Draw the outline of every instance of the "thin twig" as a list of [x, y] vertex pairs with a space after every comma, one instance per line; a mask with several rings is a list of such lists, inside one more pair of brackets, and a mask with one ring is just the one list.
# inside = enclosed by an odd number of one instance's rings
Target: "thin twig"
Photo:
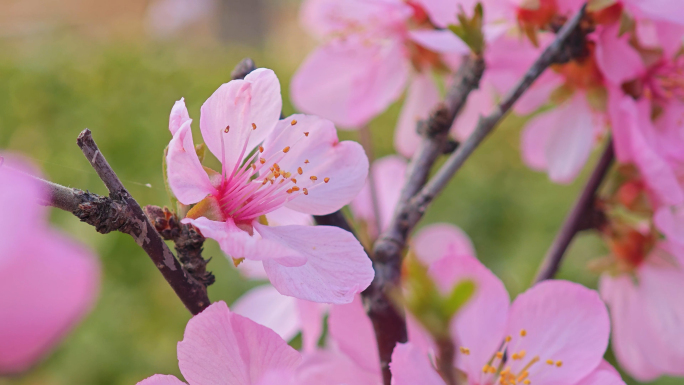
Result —
[[[530, 87], [537, 78], [553, 63], [567, 60], [568, 50], [565, 45], [569, 40], [574, 41], [578, 35], [577, 31], [585, 13], [586, 4], [579, 12], [562, 27], [553, 43], [543, 51], [540, 56], [508, 95], [498, 104], [490, 115], [480, 118], [474, 131], [447, 160], [434, 176], [411, 201], [405, 213], [405, 217], [409, 227], [413, 227], [422, 217], [427, 207], [432, 201], [445, 187], [474, 151], [482, 142], [498, 125], [507, 114], [515, 103]], [[579, 35], [583, 35], [580, 30]]]
[[543, 261], [535, 278], [534, 282], [537, 283], [547, 279], [553, 278], [559, 269], [563, 257], [574, 237], [581, 231], [587, 228], [586, 224], [588, 216], [593, 212], [596, 193], [602, 182], [607, 174], [614, 159], [614, 151], [612, 140], [609, 140], [603, 153], [585, 186], [556, 236]]
[[443, 152], [448, 142], [447, 138], [449, 130], [471, 91], [479, 87], [479, 82], [484, 71], [484, 60], [480, 57], [466, 57], [458, 72], [456, 81], [442, 104], [436, 108], [427, 121], [419, 125], [419, 131], [424, 136], [408, 167], [406, 181], [393, 218], [386, 231], [382, 233], [374, 245], [373, 254], [373, 264], [375, 271], [375, 277], [370, 287], [362, 293], [365, 305], [374, 327], [380, 358], [384, 384], [389, 385], [392, 379], [389, 365], [394, 347], [399, 342], [407, 342], [407, 331], [403, 309], [392, 302], [391, 292], [399, 285], [402, 255], [409, 229], [405, 225], [400, 215], [411, 197], [424, 185], [433, 164]]

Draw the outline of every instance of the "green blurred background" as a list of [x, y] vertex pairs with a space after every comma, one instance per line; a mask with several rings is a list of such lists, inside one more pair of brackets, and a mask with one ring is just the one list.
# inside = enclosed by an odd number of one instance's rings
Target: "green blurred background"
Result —
[[[96, 0], [31, 1], [0, 0], [0, 149], [23, 153], [41, 167], [48, 178], [58, 183], [103, 194], [107, 192], [74, 143], [81, 129], [90, 128], [103, 153], [140, 204], [168, 204], [161, 173], [161, 154], [170, 139], [167, 116], [174, 101], [184, 96], [192, 117], [198, 120], [201, 103], [222, 83], [228, 81], [233, 66], [246, 55], [253, 58], [258, 65], [274, 69], [281, 79], [286, 114], [295, 112], [288, 100], [288, 80], [313, 44], [297, 25], [297, 1], [215, 0], [202, 14], [174, 29], [151, 23], [155, 2], [127, 0], [107, 4]], [[43, 362], [23, 376], [0, 380], [0, 384], [78, 385], [82, 384], [131, 385], [155, 373], [178, 374], [175, 345], [181, 339], [189, 314], [148, 259], [129, 236], [117, 233], [101, 235], [69, 214], [52, 209], [52, 221], [65, 232], [89, 245], [102, 258], [103, 278], [99, 302], [82, 324]], [[550, 184], [545, 175], [531, 171], [521, 163], [518, 147], [522, 119], [511, 117], [478, 150], [433, 206], [420, 225], [446, 221], [462, 227], [472, 238], [480, 259], [504, 281], [512, 296], [526, 289], [560, 224], [586, 178], [587, 170], [572, 186]], [[216, 282], [209, 290], [210, 299], [232, 302], [256, 283], [243, 280], [213, 242], [208, 240], [204, 257], [214, 257], [209, 266], [216, 276]], [[597, 276], [586, 269], [587, 262], [608, 252], [597, 237], [588, 233], [576, 239], [559, 275], [595, 288]], [[391, 136], [399, 108], [397, 104], [371, 124], [378, 157], [393, 153]], [[653, 384], [683, 384], [678, 379], [663, 379]], [[355, 132], [339, 132], [342, 139], [358, 139]], [[196, 142], [201, 137], [195, 124]]]

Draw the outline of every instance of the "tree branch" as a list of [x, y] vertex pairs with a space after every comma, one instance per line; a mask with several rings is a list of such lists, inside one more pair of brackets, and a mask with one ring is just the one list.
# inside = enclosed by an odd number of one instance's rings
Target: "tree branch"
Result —
[[447, 160], [435, 175], [411, 201], [405, 215], [410, 227], [414, 226], [422, 217], [427, 207], [432, 201], [446, 186], [451, 179], [480, 144], [498, 125], [508, 113], [516, 101], [526, 92], [537, 78], [552, 64], [568, 60], [568, 50], [566, 43], [571, 41], [575, 47], [578, 34], [583, 35], [582, 31], [578, 32], [580, 23], [583, 18], [586, 4], [577, 14], [562, 27], [553, 43], [543, 51], [540, 56], [508, 95], [502, 100], [491, 114], [486, 117], [481, 117], [474, 131]]
[[443, 152], [448, 142], [447, 138], [449, 130], [471, 91], [479, 87], [479, 82], [484, 71], [484, 60], [480, 57], [466, 57], [459, 70], [456, 81], [442, 104], [437, 107], [428, 120], [418, 126], [423, 138], [408, 167], [407, 176], [395, 214], [386, 231], [382, 233], [374, 245], [373, 254], [373, 264], [375, 271], [375, 277], [370, 287], [362, 293], [367, 311], [373, 323], [378, 346], [384, 383], [389, 385], [391, 381], [391, 374], [389, 368], [392, 352], [397, 342], [407, 342], [407, 332], [403, 309], [394, 305], [389, 293], [400, 284], [400, 275], [402, 255], [409, 229], [401, 214], [412, 196], [424, 185], [433, 164]]
[[587, 216], [593, 212], [594, 208], [596, 192], [607, 174], [614, 159], [614, 151], [612, 140], [609, 140], [603, 153], [585, 186], [570, 212], [567, 216], [562, 226], [547, 253], [534, 281], [536, 283], [553, 278], [559, 269], [564, 255], [576, 234], [588, 228], [586, 224], [587, 220]]

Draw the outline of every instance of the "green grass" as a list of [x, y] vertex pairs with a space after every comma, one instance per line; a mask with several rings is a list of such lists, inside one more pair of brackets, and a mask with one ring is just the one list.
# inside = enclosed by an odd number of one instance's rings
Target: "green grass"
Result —
[[[174, 101], [185, 96], [191, 116], [197, 121], [201, 104], [221, 83], [228, 80], [231, 69], [243, 56], [252, 55], [259, 65], [273, 68], [280, 76], [287, 99], [287, 84], [294, 69], [265, 53], [235, 48], [149, 45], [144, 43], [110, 43], [102, 46], [66, 37], [51, 40], [17, 44], [2, 42], [0, 62], [0, 148], [23, 153], [43, 168], [46, 177], [58, 183], [104, 194], [105, 189], [74, 143], [81, 129], [90, 128], [104, 155], [140, 204], [167, 204], [161, 172], [161, 153], [169, 141], [168, 114]], [[99, 303], [85, 321], [49, 358], [23, 377], [0, 380], [0, 384], [80, 385], [130, 385], [155, 373], [178, 374], [175, 347], [190, 316], [133, 239], [122, 234], [101, 235], [65, 212], [51, 211], [54, 224], [95, 250], [103, 263], [103, 280]], [[505, 283], [513, 296], [527, 288], [548, 246], [587, 175], [568, 187], [551, 184], [543, 174], [532, 172], [521, 163], [518, 148], [520, 119], [511, 118], [487, 140], [437, 200], [421, 225], [445, 221], [461, 226], [472, 238], [479, 256]], [[220, 252], [214, 242], [209, 241], [204, 255], [214, 257], [210, 265], [217, 282], [208, 291], [212, 300], [224, 300], [229, 304], [256, 283], [244, 281]], [[595, 287], [597, 277], [585, 269], [587, 261], [607, 253], [600, 240], [589, 234], [575, 241], [559, 276]], [[399, 108], [395, 106], [371, 124], [379, 155], [392, 153], [392, 131]], [[355, 132], [340, 132], [341, 137], [355, 140]], [[660, 380], [659, 385], [682, 383], [676, 380]], [[286, 101], [286, 114], [295, 111]], [[195, 141], [201, 140], [195, 123]]]

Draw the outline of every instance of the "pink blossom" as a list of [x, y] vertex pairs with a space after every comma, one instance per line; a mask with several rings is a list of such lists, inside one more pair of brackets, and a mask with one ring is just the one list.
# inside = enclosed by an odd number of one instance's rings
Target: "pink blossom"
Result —
[[[413, 84], [412, 95], [405, 108], [411, 112], [404, 113], [400, 125], [407, 125], [417, 117], [425, 118], [432, 105], [426, 102], [434, 100], [436, 88], [428, 83], [431, 70], [443, 68], [450, 59], [442, 54], [460, 54], [468, 52], [467, 46], [449, 31], [435, 29], [420, 6], [398, 0], [308, 0], [303, 3], [301, 14], [302, 24], [315, 36], [322, 40], [323, 44], [308, 57], [294, 76], [292, 83], [292, 98], [296, 106], [303, 111], [325, 117], [346, 128], [357, 128], [366, 124], [399, 98], [413, 72], [417, 74], [416, 82], [421, 82], [422, 86]], [[423, 92], [427, 100], [422, 102], [417, 92]]]
[[615, 274], [607, 272], [602, 275], [599, 289], [611, 312], [613, 329], [612, 344], [616, 357], [622, 368], [639, 381], [650, 381], [662, 375], [684, 376], [684, 369], [681, 364], [684, 360], [684, 334], [682, 333], [680, 320], [684, 318], [684, 304], [681, 300], [681, 293], [684, 288], [684, 246], [662, 240], [630, 274]]
[[238, 262], [243, 259], [260, 261], [272, 284], [282, 294], [318, 302], [341, 303], [350, 302], [355, 294], [368, 286], [374, 275], [371, 264], [359, 242], [349, 233], [336, 227], [322, 226], [267, 226], [259, 218], [283, 207], [307, 214], [320, 215], [336, 211], [352, 200], [362, 187], [368, 171], [368, 161], [361, 146], [354, 142], [338, 142], [335, 128], [331, 122], [313, 116], [295, 115], [279, 121], [282, 104], [278, 79], [271, 70], [258, 69], [242, 80], [235, 80], [221, 86], [201, 107], [200, 127], [207, 147], [221, 161], [222, 169], [220, 173], [203, 167], [196, 155], [189, 118], [182, 101], [178, 101], [171, 114], [170, 127], [173, 137], [169, 145], [167, 158], [169, 186], [179, 201], [186, 205], [196, 204], [183, 221], [194, 225], [207, 237], [216, 240], [224, 252]]
[[377, 200], [380, 217], [380, 225], [376, 221], [371, 193], [370, 180], [367, 180], [362, 190], [352, 202], [351, 207], [355, 219], [363, 221], [366, 226], [368, 234], [371, 239], [376, 239], [380, 232], [386, 229], [390, 222], [396, 206], [398, 204], [405, 178], [407, 163], [402, 157], [394, 155], [376, 160], [371, 167], [371, 171], [375, 184], [375, 190], [377, 194]]
[[[189, 385], [225, 384], [238, 385], [264, 385], [289, 384], [301, 360], [301, 355], [271, 330], [233, 312], [222, 301], [213, 304], [190, 320], [187, 324], [183, 340], [178, 343], [177, 350], [180, 371]], [[178, 385], [184, 383], [173, 376], [155, 375], [137, 383], [144, 385]], [[280, 382], [275, 382], [276, 377], [280, 377]]]
[[34, 169], [16, 158], [0, 156], [0, 219], [0, 271], [0, 317], [0, 373], [17, 373], [27, 369], [41, 359], [77, 325], [93, 306], [99, 288], [99, 263], [90, 251], [49, 227], [47, 220], [47, 211], [37, 203], [47, 198], [47, 192], [28, 174], [37, 175]]

